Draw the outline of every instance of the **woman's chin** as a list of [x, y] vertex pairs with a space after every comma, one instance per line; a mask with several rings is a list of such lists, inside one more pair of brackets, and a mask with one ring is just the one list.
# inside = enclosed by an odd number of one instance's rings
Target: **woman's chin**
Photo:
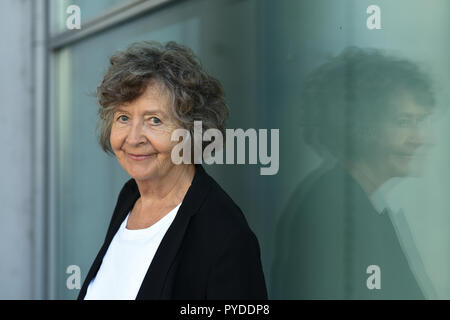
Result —
[[155, 178], [155, 176], [156, 176], [154, 172], [134, 172], [128, 172], [128, 174], [135, 180], [143, 181], [147, 180], [151, 180]]

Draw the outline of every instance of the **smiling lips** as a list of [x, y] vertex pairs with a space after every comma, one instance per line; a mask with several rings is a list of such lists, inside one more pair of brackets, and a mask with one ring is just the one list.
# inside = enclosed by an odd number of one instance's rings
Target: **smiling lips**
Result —
[[132, 159], [132, 160], [139, 161], [145, 160], [153, 156], [154, 154], [143, 155], [127, 153], [128, 157]]

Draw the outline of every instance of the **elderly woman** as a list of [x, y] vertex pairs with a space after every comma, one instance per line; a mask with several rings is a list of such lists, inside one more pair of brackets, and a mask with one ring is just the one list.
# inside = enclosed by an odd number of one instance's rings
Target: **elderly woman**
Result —
[[171, 159], [171, 150], [178, 141], [172, 141], [171, 134], [177, 127], [193, 132], [193, 121], [202, 121], [204, 129], [214, 128], [223, 131], [228, 111], [220, 83], [204, 71], [191, 50], [173, 42], [163, 45], [153, 42], [141, 42], [133, 45], [126, 50], [118, 53], [110, 59], [110, 67], [97, 91], [100, 108], [101, 128], [100, 143], [105, 152], [114, 153], [121, 166], [132, 177], [122, 188], [103, 244], [89, 271], [79, 295], [79, 299], [266, 299], [267, 295], [258, 242], [239, 207], [204, 170], [202, 166], [186, 163], [176, 165]]

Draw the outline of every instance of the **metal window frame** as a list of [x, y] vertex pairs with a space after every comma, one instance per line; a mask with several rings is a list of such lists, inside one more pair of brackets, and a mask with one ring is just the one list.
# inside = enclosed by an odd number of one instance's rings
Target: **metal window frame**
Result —
[[125, 3], [117, 5], [105, 11], [93, 18], [85, 22], [83, 22], [80, 30], [68, 30], [54, 36], [49, 39], [49, 46], [53, 51], [96, 34], [104, 30], [109, 29], [123, 23], [136, 18], [141, 15], [147, 14], [151, 11], [159, 9], [166, 5], [176, 2], [180, 2], [182, 0], [132, 0]]
[[31, 92], [33, 105], [33, 129], [31, 138], [34, 158], [33, 162], [31, 182], [32, 186], [32, 220], [33, 230], [32, 237], [33, 241], [32, 246], [32, 260], [34, 264], [32, 268], [32, 289], [31, 296], [35, 299], [46, 299], [48, 296], [48, 273], [47, 269], [49, 258], [48, 236], [49, 210], [48, 203], [49, 188], [49, 149], [48, 116], [49, 112], [48, 103], [48, 63], [49, 57], [47, 49], [48, 29], [48, 20], [46, 2], [45, 0], [36, 0], [31, 3], [31, 9], [32, 58], [31, 80], [32, 84]]
[[57, 269], [58, 250], [56, 242], [59, 234], [58, 202], [57, 193], [59, 186], [58, 164], [57, 109], [54, 99], [55, 95], [54, 62], [55, 53], [61, 49], [104, 31], [160, 9], [166, 6], [187, 0], [131, 0], [108, 9], [91, 19], [82, 23], [80, 30], [68, 30], [51, 36], [50, 29], [50, 0], [33, 0], [32, 18], [33, 22], [33, 57], [34, 67], [32, 76], [34, 85], [33, 92], [33, 101], [35, 105], [35, 124], [33, 140], [33, 146], [36, 157], [34, 165], [33, 181], [34, 195], [33, 202], [34, 230], [34, 245], [33, 252], [35, 264], [33, 271], [33, 297], [37, 299], [58, 299], [58, 288]]

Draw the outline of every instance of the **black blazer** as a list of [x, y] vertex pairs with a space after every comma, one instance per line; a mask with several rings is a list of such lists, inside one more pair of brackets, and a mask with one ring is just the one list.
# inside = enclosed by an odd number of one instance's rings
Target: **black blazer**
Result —
[[[201, 165], [196, 165], [196, 172], [192, 183], [183, 201], [173, 222], [167, 231], [158, 248], [141, 285], [136, 299], [267, 299], [266, 285], [260, 259], [260, 248], [256, 237], [249, 227], [241, 210], [223, 190], [204, 170]], [[84, 299], [89, 284], [99, 269], [103, 258], [115, 234], [140, 195], [135, 180], [131, 178], [121, 190], [104, 242], [87, 275], [77, 299]]]
[[[296, 190], [281, 218], [277, 234], [276, 255], [272, 269], [272, 295], [276, 299], [424, 299], [423, 293], [412, 271], [388, 213], [379, 214], [374, 207], [358, 182], [339, 164], [323, 172], [319, 170]], [[370, 275], [366, 272], [368, 265], [379, 265], [381, 272], [381, 289], [368, 290], [366, 281]]]

